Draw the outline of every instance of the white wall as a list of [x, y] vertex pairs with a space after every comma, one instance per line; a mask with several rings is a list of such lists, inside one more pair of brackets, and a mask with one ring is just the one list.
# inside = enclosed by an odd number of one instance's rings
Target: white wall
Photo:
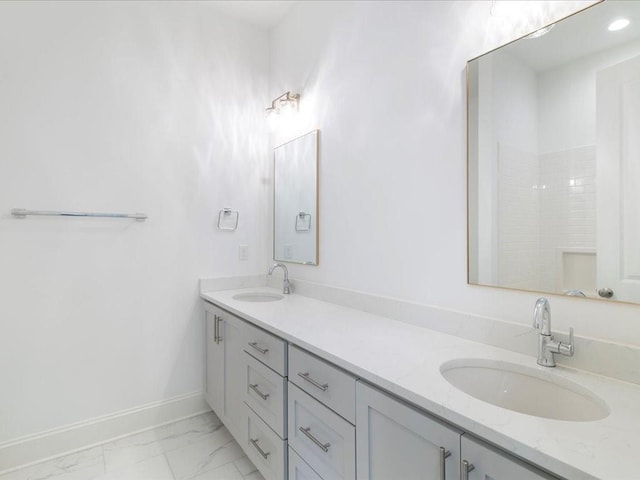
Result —
[[538, 80], [535, 72], [517, 58], [504, 51], [500, 51], [490, 57], [494, 71], [492, 75], [493, 110], [494, 135], [499, 143], [507, 144], [523, 151], [535, 154], [538, 148]]
[[497, 249], [498, 277], [496, 284], [520, 289], [539, 290], [540, 224], [540, 190], [538, 186], [540, 173], [538, 157], [535, 153], [518, 149], [507, 143], [500, 143], [497, 156], [498, 168], [497, 180], [498, 199], [496, 211], [498, 222], [498, 245]]
[[537, 188], [539, 173], [537, 155], [538, 134], [537, 129], [538, 119], [537, 79], [534, 70], [503, 50], [480, 59], [486, 70], [491, 69], [490, 75], [480, 77], [480, 81], [490, 82], [490, 101], [491, 129], [485, 129], [492, 147], [485, 159], [481, 157], [480, 170], [493, 172], [491, 183], [480, 177], [480, 188], [494, 188], [495, 206], [486, 202], [485, 207], [492, 207], [479, 222], [484, 224], [490, 215], [496, 215], [496, 244], [487, 257], [497, 259], [497, 276], [491, 284], [507, 285], [513, 288], [538, 289], [539, 223], [539, 197]]
[[[0, 2], [0, 295], [0, 441], [188, 393], [202, 391], [202, 318], [197, 285], [199, 277], [262, 272], [270, 256], [266, 240], [270, 231], [267, 221], [268, 138], [262, 112], [267, 101], [267, 33], [218, 16], [205, 3], [165, 2]], [[150, 216], [146, 222], [32, 217], [19, 221], [8, 214], [12, 208], [145, 212]], [[240, 211], [240, 227], [236, 233], [217, 232], [214, 224], [218, 210], [227, 205]], [[240, 243], [249, 245], [249, 262], [238, 262], [238, 247]]]
[[[545, 2], [528, 21], [513, 22], [510, 28], [490, 17], [490, 2], [303, 2], [295, 7], [271, 34], [270, 87], [272, 98], [290, 88], [302, 94], [300, 121], [294, 129], [277, 132], [271, 141], [276, 145], [289, 136], [316, 128], [321, 129], [320, 162], [320, 266], [289, 266], [293, 277], [529, 324], [537, 294], [466, 285], [465, 96], [464, 68], [467, 60], [590, 2]], [[558, 296], [551, 298], [554, 328], [566, 331], [571, 324], [579, 335], [610, 339], [640, 345], [639, 307]]]

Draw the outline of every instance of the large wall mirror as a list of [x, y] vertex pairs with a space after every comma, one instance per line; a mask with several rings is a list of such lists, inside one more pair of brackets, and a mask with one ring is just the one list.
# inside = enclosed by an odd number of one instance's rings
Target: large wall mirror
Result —
[[468, 62], [468, 187], [469, 283], [501, 287], [640, 303], [640, 2], [606, 0], [558, 22], [546, 33], [539, 31]]
[[280, 146], [274, 148], [274, 260], [312, 265], [318, 265], [318, 208], [317, 204], [318, 160], [318, 143], [319, 131], [315, 130]]

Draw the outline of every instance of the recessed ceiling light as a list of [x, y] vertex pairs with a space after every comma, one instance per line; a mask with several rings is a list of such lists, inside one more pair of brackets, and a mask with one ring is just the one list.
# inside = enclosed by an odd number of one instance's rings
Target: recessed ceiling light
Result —
[[629, 20], [625, 18], [621, 18], [614, 21], [608, 26], [608, 30], [611, 31], [617, 31], [623, 29], [629, 25], [630, 21]]

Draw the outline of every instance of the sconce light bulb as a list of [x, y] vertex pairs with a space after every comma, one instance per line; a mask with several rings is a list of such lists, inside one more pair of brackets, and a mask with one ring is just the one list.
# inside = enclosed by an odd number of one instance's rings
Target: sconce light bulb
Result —
[[279, 109], [284, 112], [292, 112], [297, 111], [297, 101], [292, 99], [284, 99], [280, 101]]

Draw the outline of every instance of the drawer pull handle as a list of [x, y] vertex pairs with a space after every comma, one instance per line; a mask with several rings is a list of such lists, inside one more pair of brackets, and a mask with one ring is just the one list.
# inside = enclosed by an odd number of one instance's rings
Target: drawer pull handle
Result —
[[299, 376], [317, 388], [323, 391], [323, 392], [327, 390], [328, 388], [328, 384], [322, 384], [311, 378], [308, 372], [302, 373], [299, 372], [298, 375]]
[[442, 480], [446, 480], [446, 459], [451, 456], [451, 451], [447, 450], [443, 447], [440, 447], [440, 479]]
[[473, 471], [475, 468], [475, 466], [467, 461], [468, 460], [463, 460], [462, 463], [461, 480], [469, 480], [469, 472]]
[[251, 342], [247, 344], [262, 354], [266, 354], [269, 350], [270, 349], [266, 348], [263, 349], [259, 347], [257, 342]]
[[329, 442], [324, 444], [321, 442], [310, 433], [310, 427], [305, 428], [303, 427], [299, 427], [299, 430], [303, 433], [311, 440], [321, 449], [326, 453], [327, 453], [330, 446], [331, 446]]
[[270, 394], [268, 393], [264, 393], [258, 389], [258, 384], [248, 384], [249, 388], [253, 390], [258, 396], [264, 400], [266, 400], [269, 398]]
[[249, 439], [250, 442], [263, 458], [266, 460], [270, 454], [270, 452], [264, 452], [260, 446], [258, 444], [258, 439]]

